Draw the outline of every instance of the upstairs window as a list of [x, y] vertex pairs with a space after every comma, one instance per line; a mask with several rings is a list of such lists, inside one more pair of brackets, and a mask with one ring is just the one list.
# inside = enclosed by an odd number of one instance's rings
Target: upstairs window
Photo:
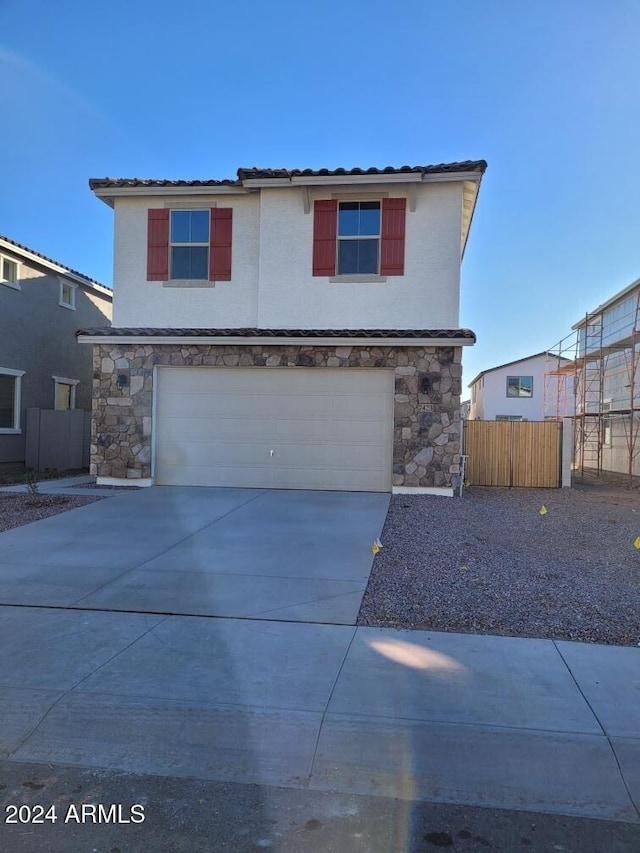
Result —
[[21, 289], [19, 283], [19, 266], [18, 262], [6, 257], [0, 257], [0, 281], [1, 283], [16, 289]]
[[148, 210], [147, 255], [147, 281], [162, 281], [165, 285], [188, 286], [190, 282], [199, 287], [203, 286], [201, 282], [231, 281], [233, 209], [215, 207], [210, 209], [181, 209], [153, 208]]
[[337, 276], [339, 280], [353, 281], [352, 276], [404, 276], [406, 198], [384, 198], [380, 200], [366, 201], [340, 201], [336, 199], [319, 199], [314, 202], [313, 247], [312, 276]]
[[379, 274], [381, 227], [381, 206], [379, 201], [365, 201], [363, 202], [340, 202], [338, 208], [338, 240], [337, 275], [362, 274]]
[[170, 267], [172, 280], [207, 280], [209, 275], [210, 215], [210, 210], [172, 210], [170, 221], [170, 252], [171, 256]]
[[533, 376], [509, 376], [507, 379], [507, 383], [506, 396], [509, 397], [531, 398], [533, 395]]
[[68, 309], [75, 310], [75, 304], [76, 286], [64, 280], [60, 280], [60, 286], [59, 305]]

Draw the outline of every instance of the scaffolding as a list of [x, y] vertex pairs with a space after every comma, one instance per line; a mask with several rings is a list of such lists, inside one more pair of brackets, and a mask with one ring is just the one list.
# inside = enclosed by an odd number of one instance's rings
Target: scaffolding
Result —
[[583, 477], [586, 470], [600, 475], [604, 471], [627, 473], [631, 485], [634, 476], [640, 475], [640, 466], [636, 465], [640, 444], [638, 437], [640, 428], [640, 280], [621, 294], [589, 314], [574, 327], [574, 331], [549, 349], [546, 358], [544, 392], [544, 417], [556, 419], [570, 416], [574, 424], [574, 448], [573, 469]]

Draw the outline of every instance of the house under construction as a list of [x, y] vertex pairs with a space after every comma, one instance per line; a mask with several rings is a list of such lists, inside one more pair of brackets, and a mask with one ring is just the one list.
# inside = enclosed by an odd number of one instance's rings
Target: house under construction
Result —
[[625, 473], [632, 480], [633, 476], [640, 476], [640, 442], [638, 436], [640, 427], [640, 278], [587, 315], [573, 326], [573, 332], [549, 350], [545, 375], [545, 412], [555, 418], [572, 417], [574, 424], [574, 469], [582, 474], [586, 471]]

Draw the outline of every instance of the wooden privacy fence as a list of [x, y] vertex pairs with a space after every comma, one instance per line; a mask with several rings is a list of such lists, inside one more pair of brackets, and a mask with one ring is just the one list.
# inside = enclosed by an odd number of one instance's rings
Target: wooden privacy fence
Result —
[[561, 486], [562, 421], [527, 422], [523, 421], [474, 421], [464, 421], [464, 452], [466, 456], [465, 481], [471, 485], [555, 488]]

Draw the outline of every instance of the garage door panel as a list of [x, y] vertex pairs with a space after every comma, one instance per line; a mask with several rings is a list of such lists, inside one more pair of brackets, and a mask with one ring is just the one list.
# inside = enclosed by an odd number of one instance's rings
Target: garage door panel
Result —
[[159, 368], [157, 377], [155, 478], [159, 484], [222, 485], [259, 488], [354, 489], [386, 491], [390, 488], [392, 455], [394, 375], [392, 371], [312, 368], [200, 368]]
[[159, 415], [172, 417], [176, 413], [181, 413], [183, 417], [196, 418], [204, 418], [233, 417], [247, 418], [255, 416], [262, 417], [273, 417], [276, 413], [275, 401], [271, 395], [257, 394], [251, 395], [243, 394], [220, 393], [213, 391], [209, 394], [179, 393], [170, 395], [170, 404], [166, 400], [159, 408]]
[[332, 409], [333, 417], [347, 421], [356, 420], [380, 420], [381, 411], [380, 396], [355, 394], [351, 396], [332, 397]]
[[[215, 434], [212, 434], [212, 423], [210, 419], [171, 418], [163, 420], [163, 441], [167, 442], [171, 441], [176, 443], [226, 440], [245, 441], [264, 441], [266, 428], [265, 424], [270, 423], [269, 419], [221, 418], [215, 420]], [[321, 433], [321, 424], [318, 429]]]
[[245, 467], [233, 465], [217, 465], [213, 466], [203, 465], [190, 466], [180, 465], [178, 466], [166, 466], [164, 475], [166, 479], [166, 484], [219, 487], [258, 488], [273, 488], [272, 481], [273, 472], [271, 466], [265, 467], [252, 466]]

